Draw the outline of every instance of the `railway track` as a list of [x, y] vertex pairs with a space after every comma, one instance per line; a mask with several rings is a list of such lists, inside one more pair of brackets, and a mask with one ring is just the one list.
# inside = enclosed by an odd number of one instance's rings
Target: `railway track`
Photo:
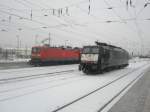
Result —
[[[81, 78], [73, 81], [71, 81], [67, 82], [56, 85], [52, 86], [39, 89], [35, 90], [25, 93], [18, 95], [13, 96], [11, 97], [12, 96], [9, 97], [0, 99], [0, 102], [6, 101], [12, 99], [20, 97], [31, 94], [42, 91], [43, 90], [45, 90], [59, 86], [61, 86], [65, 84], [71, 83], [75, 81], [84, 80], [83, 76], [82, 78], [80, 77]], [[25, 87], [21, 87], [21, 88], [10, 89], [8, 90], [0, 91], [0, 94], [2, 94], [6, 92], [11, 92], [11, 91], [23, 89]], [[32, 85], [28, 86], [31, 87], [31, 86]], [[79, 77], [79, 76], [78, 75], [78, 77]], [[36, 85], [35, 84], [35, 86], [36, 86]]]
[[104, 109], [116, 98], [120, 95], [128, 88], [138, 79], [142, 76], [143, 76], [144, 72], [143, 72], [140, 74], [128, 84], [123, 88], [121, 88], [123, 89], [119, 92], [106, 103], [98, 110], [98, 112], [102, 112], [103, 110]]
[[76, 71], [75, 69], [70, 69], [72, 70], [67, 70], [55, 72], [49, 73], [37, 74], [31, 75], [21, 76], [17, 77], [7, 78], [0, 79], [0, 84], [4, 84], [8, 83], [21, 81], [34, 79], [46, 77], [52, 77], [58, 75], [64, 75], [64, 73], [70, 73]]
[[[20, 91], [25, 89], [27, 88], [31, 88], [37, 86], [38, 88], [38, 85], [46, 84], [46, 83], [50, 85], [47, 87], [43, 87], [45, 88], [38, 89], [25, 93], [9, 97], [0, 99], [0, 103], [2, 101], [4, 101], [15, 98], [30, 94], [44, 90], [49, 89], [51, 88], [60, 86], [65, 85], [76, 82], [83, 80], [85, 80], [89, 78], [90, 77], [85, 77], [87, 76], [82, 74], [78, 75], [77, 76], [78, 72], [76, 74], [75, 70], [73, 75], [71, 71], [71, 75], [70, 73], [69, 75], [70, 72], [68, 72], [67, 77], [65, 75], [67, 74], [59, 76], [59, 75], [60, 74], [54, 76], [57, 76], [57, 77], [53, 77], [52, 79], [51, 77], [49, 78], [53, 80], [47, 80], [49, 81], [37, 83], [25, 86], [12, 88], [10, 89], [1, 90], [0, 93], [0, 94], [4, 94], [6, 93], [20, 90]], [[62, 82], [54, 85], [52, 84], [56, 82]]]
[[[54, 99], [50, 97], [53, 96], [53, 93], [55, 94], [57, 92], [54, 92], [56, 90], [59, 88], [60, 89], [63, 88], [59, 86], [63, 86], [68, 87], [71, 85], [76, 85], [76, 82], [83, 81], [87, 82], [89, 78], [94, 76], [88, 76], [81, 74], [83, 75], [78, 75], [78, 72], [73, 73], [73, 75], [72, 75], [72, 70], [71, 72], [66, 72], [69, 73], [71, 73], [68, 77], [68, 74], [66, 76], [62, 75], [62, 79], [55, 75], [56, 77], [49, 78], [47, 79], [46, 77], [46, 82], [47, 84], [46, 88], [44, 84], [43, 86], [31, 89], [32, 87], [29, 89], [25, 89], [25, 91], [23, 86], [23, 88], [18, 86], [20, 88], [10, 88], [12, 89], [11, 90], [5, 91], [6, 90], [2, 91], [1, 96], [2, 94], [0, 102], [2, 103], [4, 101], [8, 101], [12, 99], [15, 100], [16, 98], [18, 99], [20, 97], [26, 96], [30, 94], [32, 95], [34, 93], [38, 94], [42, 91], [49, 91], [50, 90], [52, 94], [47, 98]], [[124, 79], [120, 77], [124, 77], [126, 76], [124, 75], [128, 76], [130, 73], [134, 73], [136, 70], [137, 72], [140, 67], [141, 69], [141, 65], [134, 68], [135, 69], [131, 69], [125, 70], [123, 68], [123, 72], [117, 72], [117, 77], [113, 78], [113, 80], [110, 78], [107, 79], [111, 79], [106, 82], [107, 83], [102, 84], [103, 83], [98, 83], [96, 84], [99, 84], [99, 88], [98, 85], [97, 85], [95, 89], [93, 88], [87, 90], [89, 90], [89, 94], [88, 92], [85, 92], [79, 95], [75, 95], [75, 97], [72, 97], [70, 101], [70, 99], [66, 100], [64, 104], [60, 102], [60, 103], [55, 104], [51, 107], [50, 105], [50, 112], [53, 111], [63, 111], [79, 103], [83, 99], [87, 99], [92, 96], [93, 96], [94, 93], [99, 93], [99, 91], [102, 92], [101, 90], [106, 88], [110, 85], [116, 82], [122, 79]], [[56, 99], [60, 100], [58, 101], [62, 101], [64, 100], [60, 98], [64, 96], [60, 95], [63, 94], [67, 92], [68, 91], [64, 92], [62, 91], [64, 90], [59, 90], [63, 92], [64, 93], [58, 94], [59, 95], [61, 96]], [[47, 82], [49, 82], [53, 81], [48, 79], [53, 79], [57, 82], [53, 84], [52, 85]], [[5, 95], [5, 93], [3, 95], [3, 92], [8, 92], [12, 90], [12, 91], [12, 92], [11, 92]], [[93, 81], [94, 81], [96, 77], [99, 78], [103, 78], [103, 76], [98, 77], [96, 76]], [[80, 78], [75, 78], [73, 77], [77, 75]], [[34, 82], [33, 86], [38, 86], [35, 83]], [[66, 78], [70, 78], [69, 80], [64, 79]], [[13, 90], [17, 90], [18, 91], [14, 92], [13, 91]], [[28, 87], [32, 86], [27, 84]], [[107, 77], [110, 74], [106, 74]], [[57, 83], [60, 81], [62, 81], [61, 83]], [[65, 72], [61, 74], [66, 74]], [[112, 74], [113, 74], [113, 72], [109, 72]], [[81, 77], [81, 76], [85, 76], [86, 77]], [[12, 93], [15, 93], [13, 96]], [[57, 97], [57, 95], [56, 94], [55, 97]], [[109, 105], [109, 103], [105, 105]], [[31, 81], [28, 82], [32, 82], [32, 79]], [[101, 84], [101, 87], [100, 88], [100, 84]], [[74, 92], [76, 92], [79, 90], [75, 89], [78, 90]], [[59, 80], [56, 79], [59, 78]], [[39, 78], [38, 81], [40, 81]], [[86, 83], [84, 84], [83, 82], [84, 86]], [[104, 87], [102, 87], [102, 86], [106, 86]], [[56, 88], [54, 87], [58, 87], [58, 88]], [[71, 74], [72, 76], [70, 77]], [[41, 84], [44, 82], [40, 83]], [[18, 83], [14, 84], [15, 85]], [[73, 83], [75, 84], [70, 84]], [[21, 92], [23, 93], [19, 93], [20, 92]], [[71, 97], [66, 97], [69, 98]], [[145, 65], [147, 65], [146, 63]], [[41, 92], [43, 93], [45, 92]], [[119, 75], [120, 73], [120, 76]], [[119, 78], [121, 79], [118, 79]], [[45, 82], [45, 79], [44, 80]], [[22, 91], [23, 89], [23, 92]], [[111, 104], [111, 101], [110, 102]], [[47, 106], [48, 108], [48, 105]]]
[[[135, 69], [130, 71], [127, 73], [126, 73], [123, 75], [113, 80], [102, 86], [101, 86], [98, 88], [80, 97], [72, 101], [67, 103], [68, 104], [63, 105], [56, 109], [51, 112], [57, 112], [62, 110], [66, 108], [67, 107], [68, 107], [77, 102], [97, 92], [98, 92], [112, 84], [128, 76], [132, 73], [136, 72], [137, 70], [141, 68], [141, 67], [139, 67]], [[100, 112], [110, 103], [112, 102], [110, 101], [112, 101], [118, 96], [127, 88], [137, 79], [144, 73], [142, 73], [139, 75], [133, 80], [124, 88], [116, 95], [111, 99], [97, 111]], [[148, 64], [146, 64], [143, 66], [144, 67]]]
[[[84, 78], [81, 76], [85, 76], [84, 75], [80, 76], [82, 75], [73, 75], [75, 74], [71, 75], [70, 73], [69, 77], [68, 75], [70, 72], [67, 73], [67, 74], [68, 77], [63, 77], [63, 76], [67, 75], [65, 73], [65, 75], [61, 75], [62, 77], [59, 77], [61, 76], [57, 77], [53, 77], [55, 78], [44, 82], [37, 83], [25, 86], [12, 88], [13, 89], [0, 90], [0, 95], [2, 93], [9, 92], [17, 90], [19, 90], [23, 89], [37, 86], [48, 83], [49, 84], [63, 80], [63, 81], [66, 80], [73, 79], [77, 79], [78, 77], [79, 80]], [[58, 75], [54, 75], [52, 76], [56, 76]], [[62, 85], [64, 84], [59, 84]], [[74, 70], [73, 72], [75, 72]], [[54, 87], [53, 85], [52, 87]]]
[[[15, 98], [30, 94], [41, 91], [46, 89], [50, 89], [51, 88], [60, 86], [65, 85], [72, 83], [81, 81], [82, 79], [82, 81], [87, 79], [90, 78], [85, 75], [81, 74], [82, 75], [77, 75], [78, 73], [78, 71], [76, 75], [75, 74], [69, 74], [69, 73], [68, 71], [67, 77], [65, 76], [64, 78], [64, 75], [61, 75], [61, 78], [60, 76], [58, 77], [54, 77], [54, 80], [49, 80], [45, 82], [41, 82], [37, 84], [38, 83], [34, 84], [25, 86], [12, 88], [10, 89], [1, 90], [0, 93], [1, 94], [8, 93], [6, 92], [16, 91], [27, 88], [31, 88], [35, 86], [41, 85], [47, 83], [50, 85], [47, 87], [42, 88], [40, 89], [34, 90], [24, 94], [16, 95], [12, 97], [4, 98], [0, 99], [0, 103], [2, 101], [4, 101]], [[59, 83], [51, 86], [51, 82], [53, 85], [53, 83], [62, 81], [63, 79], [63, 83]], [[68, 78], [68, 73], [69, 75], [69, 76]], [[68, 80], [70, 81], [67, 81]]]

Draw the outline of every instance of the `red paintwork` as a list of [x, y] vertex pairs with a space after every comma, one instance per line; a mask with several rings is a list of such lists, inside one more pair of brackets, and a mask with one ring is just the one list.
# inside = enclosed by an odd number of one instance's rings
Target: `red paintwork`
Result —
[[32, 55], [31, 57], [33, 61], [36, 57], [36, 59], [40, 59], [42, 61], [61, 61], [59, 60], [63, 61], [67, 60], [74, 61], [79, 61], [80, 55], [80, 50], [78, 49], [67, 49], [56, 47], [48, 47], [42, 46], [44, 47], [38, 46], [36, 47], [32, 47], [35, 48], [40, 48], [40, 52], [36, 53], [33, 53], [32, 51]]

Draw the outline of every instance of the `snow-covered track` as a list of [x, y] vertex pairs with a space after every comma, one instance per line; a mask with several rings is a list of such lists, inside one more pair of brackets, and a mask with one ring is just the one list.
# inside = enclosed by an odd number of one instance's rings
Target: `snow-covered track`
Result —
[[144, 72], [140, 74], [128, 84], [123, 88], [122, 89], [121, 91], [120, 91], [106, 103], [98, 110], [98, 112], [102, 112], [103, 109], [107, 108], [108, 105], [116, 98], [120, 95], [128, 88], [138, 79], [144, 74]]
[[47, 77], [52, 77], [58, 75], [64, 75], [64, 73], [68, 73], [76, 71], [73, 69], [72, 70], [68, 70], [53, 72], [49, 73], [37, 74], [24, 76], [16, 77], [8, 78], [0, 79], [0, 84], [6, 84], [7, 83], [20, 81], [29, 80], [38, 78]]
[[[66, 109], [65, 108], [70, 106], [79, 101], [95, 93], [100, 91], [110, 85], [128, 76], [129, 74], [130, 76], [132, 72], [133, 73], [140, 69], [141, 67], [142, 66], [138, 67], [137, 68], [126, 73], [122, 75], [122, 74], [119, 75], [121, 76], [109, 82], [102, 86], [101, 86], [94, 90], [76, 99], [58, 108], [52, 111], [53, 112], [62, 111], [60, 110], [65, 111], [62, 109]], [[127, 88], [137, 79], [142, 75], [144, 74], [142, 73], [139, 75], [133, 80], [124, 88], [121, 90], [123, 91], [121, 91], [111, 99], [98, 110], [98, 112], [102, 112], [100, 111], [103, 110], [110, 102], [111, 104], [112, 99], [113, 100], [118, 96]], [[144, 64], [146, 65], [143, 65], [144, 68], [147, 64]]]
[[[16, 70], [12, 73], [6, 74], [2, 71], [4, 73], [0, 73], [1, 79], [22, 76], [45, 73], [50, 73], [58, 71], [62, 71], [74, 69], [74, 72], [66, 73], [62, 73], [62, 75], [57, 75], [52, 77], [48, 77], [38, 78], [31, 80], [18, 81], [13, 83], [0, 84], [0, 108], [3, 109], [3, 112], [12, 112], [10, 111], [19, 112], [47, 112], [59, 111], [62, 112], [92, 112], [94, 111], [107, 112], [109, 107], [114, 104], [115, 101], [119, 98], [121, 98], [122, 94], [128, 90], [129, 86], [127, 87], [126, 86], [135, 79], [135, 80], [130, 86], [131, 87], [137, 80], [143, 76], [142, 73], [144, 73], [150, 65], [148, 61], [137, 62], [131, 64], [127, 67], [123, 69], [120, 69], [109, 72], [105, 72], [104, 74], [91, 75], [87, 75], [77, 70], [78, 65], [72, 66], [51, 67], [38, 69], [34, 68], [33, 71], [21, 70], [20, 74]], [[136, 79], [137, 75], [139, 77]]]
[[[20, 81], [32, 79], [46, 77], [51, 75], [54, 76], [57, 74], [65, 74], [65, 72], [68, 73], [66, 72], [77, 70], [77, 66], [78, 65], [74, 64], [73, 65], [72, 64], [70, 68], [70, 65], [55, 66], [45, 67], [28, 68], [17, 69], [5, 70], [0, 70], [0, 84], [12, 82], [16, 81]], [[72, 66], [74, 68], [71, 68]]]

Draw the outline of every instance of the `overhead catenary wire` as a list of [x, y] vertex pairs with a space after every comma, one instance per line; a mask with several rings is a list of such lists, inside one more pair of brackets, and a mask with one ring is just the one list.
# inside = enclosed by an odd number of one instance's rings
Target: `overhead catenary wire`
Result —
[[110, 22], [114, 22], [112, 21], [106, 21], [109, 23]]
[[[49, 28], [53, 26], [51, 26], [47, 25], [43, 23], [33, 20], [28, 19], [30, 18], [25, 18], [18, 15], [7, 12], [0, 10], [0, 12], [4, 13], [18, 17], [23, 19], [31, 21], [37, 23], [44, 25], [45, 25]], [[72, 33], [78, 35], [82, 36], [81, 35], [83, 36], [83, 34], [77, 32], [69, 31], [63, 29], [59, 29], [55, 27], [52, 28], [56, 28], [54, 29], [59, 30], [65, 32]], [[87, 36], [87, 35], [86, 34], [86, 36]]]
[[30, 17], [32, 20], [32, 13], [31, 11]]
[[[103, 35], [105, 34], [98, 34], [94, 33], [90, 30], [91, 31], [88, 30], [87, 32], [90, 32], [98, 37], [104, 37], [102, 38], [107, 37]], [[114, 22], [114, 21], [110, 21], [112, 20], [108, 21], [102, 21], [106, 23]], [[79, 7], [81, 11], [82, 9], [80, 7], [76, 6], [78, 9]], [[93, 17], [94, 19], [96, 18], [92, 15], [89, 16]], [[69, 1], [67, 0], [66, 0], [67, 2]], [[83, 10], [85, 12], [87, 11], [85, 11]], [[86, 29], [85, 27], [84, 29]], [[86, 14], [87, 14], [87, 13], [86, 12]], [[115, 22], [116, 22], [117, 21], [115, 21]], [[98, 38], [97, 37], [97, 39], [98, 39]]]
[[[117, 17], [122, 21], [125, 23], [127, 22], [123, 19], [122, 18], [120, 15], [119, 16], [113, 8], [112, 10]], [[109, 7], [110, 7], [109, 3], [105, 0], [104, 0], [105, 4]]]
[[31, 2], [32, 1], [25, 0], [21, 0], [25, 2], [31, 6], [33, 6], [42, 8], [42, 6], [37, 4], [37, 1], [36, 4]]
[[[67, 26], [68, 28], [68, 26], [70, 27], [72, 25], [77, 26], [76, 25], [78, 24], [74, 23], [71, 24], [72, 23], [70, 22], [65, 20], [66, 24], [67, 25], [63, 24], [62, 26], [66, 26], [65, 27]], [[103, 24], [103, 22], [106, 23], [113, 23], [114, 21], [114, 23], [117, 22], [117, 21], [113, 20], [105, 20], [107, 21], [102, 21]], [[43, 27], [47, 28], [55, 27], [56, 26], [51, 26], [46, 23], [45, 24], [44, 22]], [[59, 27], [58, 29], [59, 25], [57, 25], [56, 28], [58, 31]], [[118, 22], [122, 21], [121, 18], [119, 21], [118, 19]], [[128, 21], [123, 18], [126, 22]], [[63, 20], [61, 17], [59, 18], [62, 20]], [[60, 27], [62, 23], [59, 23], [60, 25]], [[46, 8], [44, 5], [43, 8]], [[87, 12], [89, 11], [86, 11], [87, 15], [88, 13]], [[69, 26], [69, 25], [70, 23], [71, 25]], [[27, 18], [30, 19], [32, 18]], [[38, 27], [41, 28], [42, 28], [42, 27]], [[89, 15], [91, 15], [90, 13]], [[131, 19], [130, 21], [132, 21]], [[41, 22], [40, 20], [39, 22]], [[78, 26], [80, 26], [79, 24]], [[35, 5], [35, 7], [36, 7], [36, 6]], [[30, 9], [30, 11], [31, 11], [31, 10]], [[32, 9], [32, 11], [33, 11], [33, 10]], [[66, 16], [66, 18], [67, 18], [67, 17]], [[97, 19], [98, 19], [98, 18], [97, 17]], [[34, 20], [34, 19], [33, 18], [33, 20]], [[33, 22], [33, 21], [32, 20], [32, 22]], [[41, 25], [42, 25], [42, 24], [41, 23]], [[82, 25], [82, 24], [81, 23], [81, 25]]]
[[30, 6], [23, 2], [19, 0], [13, 0], [16, 2], [24, 6], [25, 7], [32, 8]]
[[[25, 17], [25, 19], [26, 19], [26, 18]], [[107, 20], [107, 22], [108, 22], [108, 21]]]
[[[140, 13], [136, 14], [136, 9], [134, 9], [135, 18], [136, 18], [134, 22], [137, 30], [137, 34], [139, 38], [139, 40], [141, 44], [141, 57], [144, 53], [144, 47], [143, 40], [142, 31], [140, 27], [139, 26], [138, 22], [137, 21], [139, 14]], [[141, 10], [140, 9], [140, 11], [141, 11]]]
[[147, 8], [148, 5], [150, 5], [150, 2], [146, 2], [143, 6], [142, 10], [141, 8], [139, 12], [138, 11], [136, 17], [137, 15], [137, 19], [138, 18], [142, 12], [143, 12], [145, 8]]

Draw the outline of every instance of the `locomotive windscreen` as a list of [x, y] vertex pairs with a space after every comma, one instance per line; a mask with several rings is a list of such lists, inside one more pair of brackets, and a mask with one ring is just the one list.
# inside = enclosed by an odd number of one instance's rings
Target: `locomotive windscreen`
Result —
[[36, 53], [40, 52], [40, 48], [36, 47], [35, 47], [33, 48], [32, 49], [32, 53]]
[[91, 46], [87, 47], [84, 47], [82, 53], [85, 54], [95, 54], [99, 53], [99, 48], [96, 46]]

